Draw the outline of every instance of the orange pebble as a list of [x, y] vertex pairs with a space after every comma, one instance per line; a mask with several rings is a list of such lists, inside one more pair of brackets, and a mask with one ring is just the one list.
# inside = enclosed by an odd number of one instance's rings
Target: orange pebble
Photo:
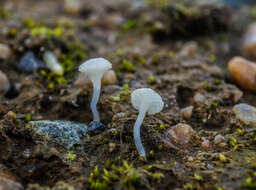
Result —
[[237, 56], [230, 60], [228, 64], [228, 69], [235, 81], [240, 87], [246, 90], [255, 91], [256, 91], [256, 63], [250, 61], [245, 59], [245, 58]]

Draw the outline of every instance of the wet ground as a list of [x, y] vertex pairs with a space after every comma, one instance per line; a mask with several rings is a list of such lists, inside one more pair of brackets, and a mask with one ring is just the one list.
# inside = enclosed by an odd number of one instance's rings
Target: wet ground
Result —
[[[53, 190], [94, 189], [214, 189], [220, 190], [247, 189], [256, 189], [256, 134], [246, 132], [255, 126], [245, 124], [237, 119], [232, 109], [235, 104], [246, 103], [256, 107], [254, 94], [240, 89], [233, 81], [227, 69], [227, 62], [233, 57], [241, 54], [241, 41], [245, 28], [255, 17], [255, 6], [233, 4], [233, 7], [218, 1], [212, 3], [201, 1], [185, 3], [178, 0], [170, 4], [166, 1], [122, 1], [114, 0], [82, 1], [78, 7], [59, 1], [8, 0], [0, 2], [0, 43], [7, 45], [11, 51], [10, 55], [2, 56], [0, 64], [0, 70], [4, 72], [10, 81], [10, 87], [7, 92], [1, 94], [0, 115], [0, 186], [4, 189]], [[95, 135], [88, 134], [81, 138], [76, 146], [62, 146], [48, 136], [41, 138], [34, 134], [30, 121], [45, 120], [63, 120], [81, 123], [88, 125], [92, 120], [90, 105], [92, 94], [92, 86], [87, 83], [77, 86], [78, 67], [83, 61], [93, 57], [104, 57], [111, 61], [117, 78], [103, 84], [98, 108], [102, 122], [107, 126], [107, 130]], [[165, 104], [164, 109], [159, 113], [152, 116], [147, 115], [141, 129], [142, 141], [147, 153], [147, 161], [140, 160], [133, 139], [133, 128], [138, 112], [131, 106], [130, 95], [133, 90], [144, 87], [152, 88], [161, 95]], [[31, 73], [24, 73], [17, 66], [29, 50], [41, 61], [46, 50], [54, 53], [64, 68], [64, 76], [59, 76], [45, 67]], [[173, 131], [177, 125], [189, 130], [188, 134], [182, 130], [174, 136]]]

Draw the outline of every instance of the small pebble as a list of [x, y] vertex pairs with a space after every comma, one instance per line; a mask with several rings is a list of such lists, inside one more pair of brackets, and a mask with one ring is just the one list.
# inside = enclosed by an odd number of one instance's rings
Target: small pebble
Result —
[[73, 14], [78, 14], [80, 12], [81, 8], [81, 0], [65, 0], [64, 3], [64, 9], [66, 13]]
[[8, 59], [11, 55], [11, 50], [9, 46], [5, 44], [1, 44], [0, 42], [0, 59]]
[[244, 54], [248, 56], [256, 56], [256, 24], [255, 22], [251, 24], [250, 24], [246, 30], [243, 40], [243, 46], [242, 44], [243, 52]]
[[207, 150], [211, 149], [210, 148], [210, 141], [206, 139], [205, 138], [201, 144], [201, 148], [206, 151]]
[[8, 78], [5, 73], [0, 70], [0, 93], [6, 94], [9, 90], [11, 86], [10, 83], [9, 79]]
[[241, 103], [243, 104], [238, 104], [233, 107], [233, 111], [237, 119], [239, 120], [246, 125], [254, 125], [252, 126], [256, 125], [256, 108], [247, 104], [245, 104]]
[[195, 131], [189, 125], [180, 123], [174, 126], [170, 129], [167, 132], [167, 137], [171, 142], [171, 143], [175, 145], [184, 147], [184, 146], [188, 145], [191, 141], [194, 135], [195, 135]]
[[219, 134], [215, 136], [214, 141], [215, 144], [219, 144], [225, 141], [225, 137], [220, 134]]
[[186, 119], [190, 119], [192, 115], [193, 110], [193, 106], [188, 106], [190, 107], [183, 108], [180, 113], [181, 113], [182, 116]]
[[117, 81], [117, 79], [115, 71], [111, 70], [107, 71], [106, 71], [103, 76], [102, 81], [103, 84], [115, 84]]
[[24, 55], [21, 60], [17, 67], [18, 67], [19, 70], [23, 72], [29, 73], [33, 73], [35, 71], [40, 68], [45, 68], [45, 66], [43, 62], [36, 57], [32, 51], [30, 51]]
[[63, 66], [59, 64], [56, 57], [52, 52], [48, 51], [46, 51], [43, 56], [43, 58], [46, 64], [46, 67], [56, 74], [62, 76], [64, 74], [64, 70]]
[[228, 66], [229, 71], [237, 84], [242, 88], [246, 90], [255, 91], [256, 91], [256, 63], [249, 61], [242, 57], [235, 57], [229, 61]]
[[106, 130], [107, 128], [103, 123], [96, 121], [92, 121], [88, 126], [88, 133], [90, 136], [94, 136], [99, 134]]

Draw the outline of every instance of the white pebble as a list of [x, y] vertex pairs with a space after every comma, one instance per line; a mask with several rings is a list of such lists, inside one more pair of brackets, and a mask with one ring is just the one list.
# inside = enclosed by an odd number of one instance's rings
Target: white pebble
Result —
[[52, 71], [58, 75], [62, 75], [64, 74], [64, 70], [62, 66], [62, 65], [59, 64], [56, 57], [52, 52], [48, 51], [46, 51], [43, 56], [44, 62], [45, 60], [46, 67], [50, 69]]
[[215, 136], [214, 141], [215, 144], [219, 144], [225, 141], [225, 137], [219, 134]]

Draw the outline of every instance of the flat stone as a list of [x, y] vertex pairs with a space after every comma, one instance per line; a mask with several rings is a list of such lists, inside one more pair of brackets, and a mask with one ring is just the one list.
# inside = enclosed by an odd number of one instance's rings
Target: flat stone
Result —
[[32, 73], [38, 69], [41, 68], [45, 68], [45, 66], [43, 62], [36, 57], [32, 51], [30, 51], [24, 55], [21, 60], [17, 67], [18, 67], [19, 70], [26, 73]]
[[81, 123], [76, 123], [68, 121], [62, 121], [58, 120], [54, 121], [44, 120], [40, 120], [42, 121], [33, 121], [29, 122], [29, 126], [28, 126], [31, 131], [32, 136], [35, 141], [45, 141], [60, 145], [68, 149], [69, 149], [75, 146], [73, 145], [77, 145], [81, 144], [81, 140], [87, 133], [87, 129], [89, 128], [85, 125]]
[[256, 108], [247, 104], [245, 104], [241, 103], [243, 104], [238, 104], [233, 107], [233, 111], [236, 116], [236, 118], [246, 125], [256, 125]]

